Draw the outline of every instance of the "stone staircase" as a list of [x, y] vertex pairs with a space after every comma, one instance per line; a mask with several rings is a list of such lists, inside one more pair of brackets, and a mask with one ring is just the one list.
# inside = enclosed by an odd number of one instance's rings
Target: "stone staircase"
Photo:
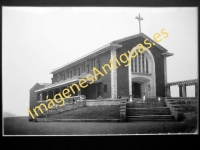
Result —
[[155, 99], [151, 99], [153, 100], [149, 100], [145, 101], [145, 103], [140, 101], [140, 102], [137, 103], [131, 102], [126, 103], [126, 121], [176, 121], [174, 116], [171, 113], [169, 109], [166, 105], [165, 102], [161, 101], [160, 103]]

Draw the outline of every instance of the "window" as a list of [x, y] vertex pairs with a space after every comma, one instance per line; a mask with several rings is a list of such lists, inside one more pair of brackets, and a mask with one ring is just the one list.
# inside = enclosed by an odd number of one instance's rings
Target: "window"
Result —
[[149, 72], [148, 67], [148, 59], [146, 57], [146, 73], [148, 73]]
[[105, 84], [104, 87], [104, 92], [107, 93], [107, 84]]
[[66, 80], [69, 76], [69, 73], [67, 69], [66, 74]]
[[83, 63], [82, 66], [82, 73], [85, 73], [85, 63]]
[[74, 67], [74, 76], [78, 75], [77, 74], [77, 67]]
[[59, 80], [59, 75], [57, 75], [56, 78], [56, 82], [59, 82], [60, 78]]
[[95, 63], [95, 59], [92, 59], [92, 68], [96, 66]]
[[140, 54], [136, 57], [138, 57], [138, 64], [139, 72], [141, 72], [141, 54]]
[[70, 69], [69, 74], [69, 78], [72, 78], [72, 71]]
[[77, 75], [80, 76], [80, 68], [78, 68], [77, 71]]
[[137, 57], [135, 57], [134, 61], [135, 59], [135, 72], [137, 72]]
[[65, 73], [63, 73], [63, 78], [61, 79], [65, 80]]
[[89, 73], [89, 64], [87, 64], [87, 73]]
[[148, 58], [144, 55], [146, 54], [139, 54], [138, 56], [133, 59], [131, 59], [131, 71], [134, 72], [149, 73], [149, 67]]
[[144, 73], [145, 72], [144, 63], [144, 54], [142, 54], [142, 72]]
[[[100, 59], [98, 59], [97, 62], [97, 68], [100, 72]], [[100, 75], [98, 75], [98, 79], [100, 79]]]

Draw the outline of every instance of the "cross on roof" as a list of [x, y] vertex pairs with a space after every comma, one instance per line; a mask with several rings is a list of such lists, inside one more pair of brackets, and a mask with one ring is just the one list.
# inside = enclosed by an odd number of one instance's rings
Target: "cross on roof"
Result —
[[144, 20], [142, 19], [144, 18], [140, 17], [140, 12], [138, 17], [137, 15], [135, 19], [138, 19], [139, 23], [139, 30], [141, 34], [141, 25], [140, 20]]

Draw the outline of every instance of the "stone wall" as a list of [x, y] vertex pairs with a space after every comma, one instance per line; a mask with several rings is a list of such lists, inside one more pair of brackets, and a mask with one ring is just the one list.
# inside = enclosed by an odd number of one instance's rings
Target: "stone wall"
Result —
[[44, 108], [43, 111], [45, 113], [41, 114], [38, 114], [40, 115], [36, 118], [40, 118], [45, 117], [47, 116], [56, 114], [61, 113], [67, 111], [68, 111], [79, 108], [86, 106], [85, 103], [86, 105], [85, 101], [76, 101], [76, 103], [70, 103], [72, 104], [68, 103], [64, 104], [66, 105], [61, 106], [57, 105], [57, 106], [51, 109], [47, 109], [49, 110], [47, 112]]
[[85, 106], [96, 106], [111, 105], [120, 105], [121, 101], [122, 100], [85, 100], [84, 103], [85, 101]]
[[175, 104], [181, 105], [179, 106], [184, 109], [182, 110], [185, 112], [197, 112], [198, 100], [198, 98], [192, 97], [182, 97], [184, 98], [180, 97], [180, 98], [179, 97], [175, 98], [169, 98], [172, 99], [177, 103]]

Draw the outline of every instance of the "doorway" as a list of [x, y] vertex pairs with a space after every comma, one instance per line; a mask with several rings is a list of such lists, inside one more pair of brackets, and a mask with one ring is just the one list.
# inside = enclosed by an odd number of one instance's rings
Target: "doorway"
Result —
[[134, 83], [133, 81], [132, 86], [132, 92], [133, 98], [141, 98], [141, 84], [139, 83]]

